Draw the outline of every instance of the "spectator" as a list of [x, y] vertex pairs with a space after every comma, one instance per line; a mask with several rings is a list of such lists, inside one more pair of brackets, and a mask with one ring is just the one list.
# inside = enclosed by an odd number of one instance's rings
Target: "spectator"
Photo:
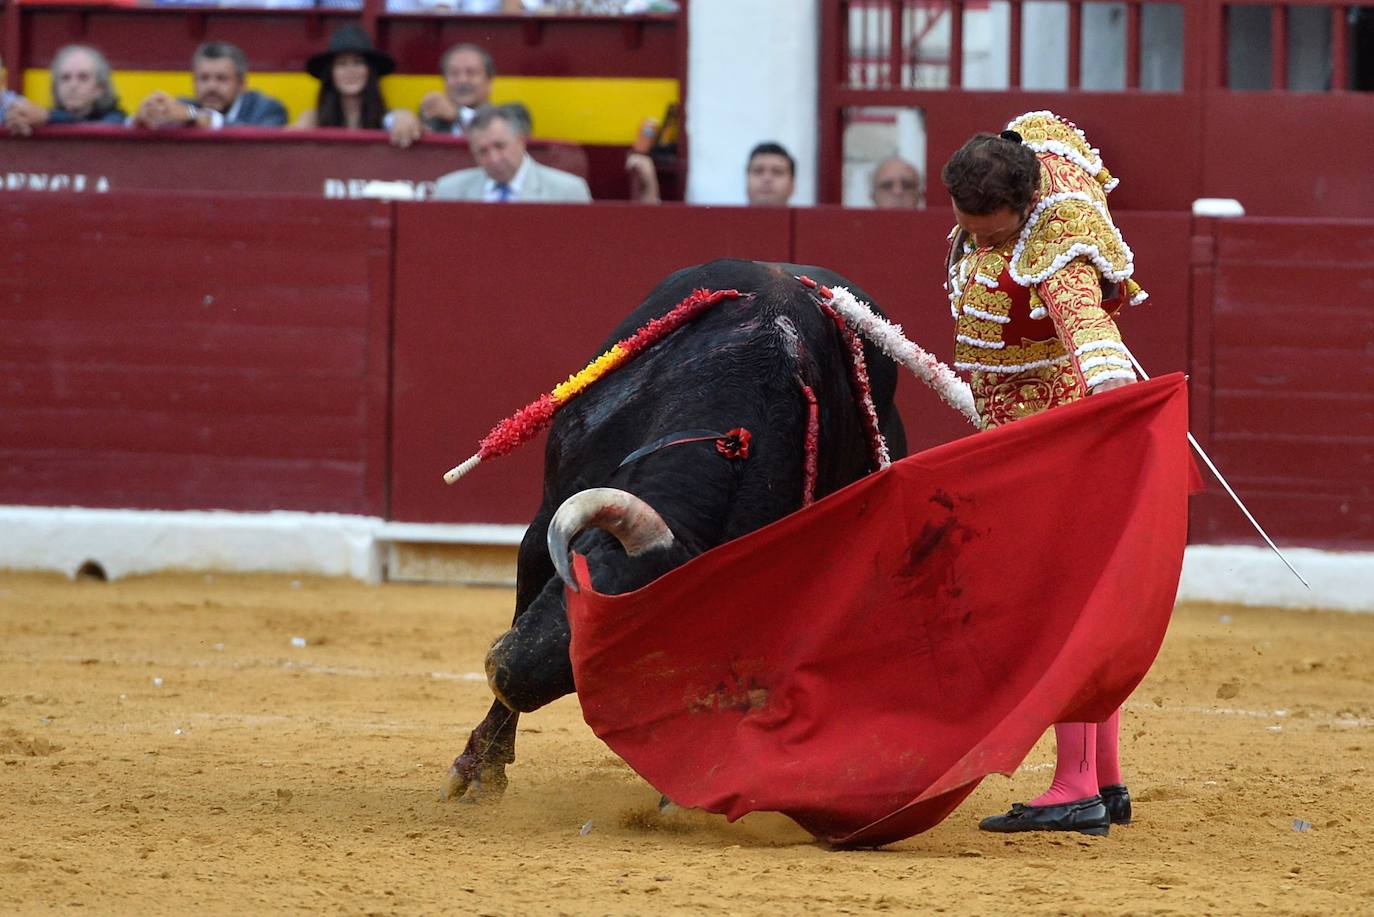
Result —
[[408, 146], [426, 130], [462, 136], [477, 111], [490, 103], [491, 85], [495, 72], [494, 61], [486, 50], [473, 43], [460, 43], [449, 48], [440, 58], [440, 70], [445, 86], [444, 92], [429, 92], [420, 100], [419, 115], [405, 110], [392, 111], [387, 117], [387, 128], [391, 131], [393, 144], [403, 147]]
[[871, 197], [874, 207], [881, 209], [912, 209], [920, 206], [920, 179], [918, 171], [913, 165], [898, 157], [893, 156], [880, 162], [873, 172]]
[[11, 104], [16, 101], [23, 98], [16, 93], [6, 88], [2, 88], [5, 84], [7, 77], [7, 72], [4, 66], [3, 58], [0, 58], [0, 123], [4, 123], [5, 114]]
[[307, 61], [306, 70], [321, 82], [315, 109], [303, 112], [293, 125], [297, 128], [340, 127], [355, 129], [382, 129], [387, 110], [380, 91], [379, 79], [395, 70], [394, 60], [388, 54], [375, 48], [365, 31], [354, 23], [337, 27], [331, 36], [327, 50], [313, 56]]
[[449, 48], [441, 58], [440, 71], [444, 81], [444, 92], [428, 92], [420, 102], [420, 115], [427, 129], [461, 135], [481, 107], [490, 104], [491, 85], [495, 72], [494, 60], [486, 50], [476, 44], [462, 43]]
[[212, 41], [201, 44], [193, 54], [191, 63], [195, 101], [174, 98], [165, 92], [154, 92], [142, 102], [132, 120], [132, 124], [155, 128], [191, 126], [217, 130], [229, 126], [281, 127], [287, 123], [287, 113], [282, 103], [255, 91], [246, 89], [247, 61], [243, 51], [235, 45], [225, 42]]
[[679, 12], [680, 4], [674, 0], [521, 0], [521, 5], [526, 13], [572, 13], [588, 15], [636, 15], [654, 12]]
[[476, 14], [491, 13], [499, 13], [503, 11], [502, 0], [386, 0], [385, 8], [388, 13], [440, 12]]
[[591, 196], [586, 181], [580, 177], [539, 164], [528, 155], [526, 148], [528, 132], [522, 117], [509, 106], [488, 106], [479, 110], [467, 127], [470, 148], [479, 167], [456, 171], [439, 177], [433, 199], [504, 202], [590, 202]]
[[786, 206], [794, 190], [795, 178], [795, 160], [782, 145], [774, 142], [765, 142], [757, 145], [749, 155], [746, 172], [748, 204], [752, 206]]
[[630, 191], [629, 199], [637, 203], [658, 204], [662, 202], [656, 164], [650, 155], [633, 150], [627, 154], [625, 169], [629, 177]]
[[51, 73], [53, 103], [51, 108], [46, 108], [20, 96], [12, 100], [5, 113], [5, 124], [13, 135], [28, 136], [35, 127], [47, 125], [64, 125], [97, 123], [124, 124], [125, 117], [113, 92], [110, 67], [105, 57], [95, 49], [84, 45], [66, 45], [52, 58]]
[[650, 154], [661, 134], [660, 123], [655, 119], [649, 118], [642, 121], [637, 135], [626, 158], [625, 168], [629, 181], [629, 199], [634, 202], [650, 204], [658, 204], [662, 202], [660, 185], [657, 173], [657, 165]]
[[533, 137], [533, 121], [531, 113], [523, 103], [517, 101], [502, 104], [500, 108], [508, 113], [517, 131], [521, 133], [527, 138]]

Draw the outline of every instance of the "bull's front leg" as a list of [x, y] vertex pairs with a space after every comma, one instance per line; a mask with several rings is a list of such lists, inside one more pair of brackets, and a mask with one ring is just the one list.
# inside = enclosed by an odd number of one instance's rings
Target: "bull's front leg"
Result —
[[440, 792], [441, 801], [456, 798], [463, 802], [495, 801], [501, 797], [507, 787], [508, 779], [505, 772], [505, 765], [514, 761], [514, 749], [519, 713], [510, 709], [498, 700], [494, 702], [486, 717], [472, 732], [464, 750], [453, 762]]

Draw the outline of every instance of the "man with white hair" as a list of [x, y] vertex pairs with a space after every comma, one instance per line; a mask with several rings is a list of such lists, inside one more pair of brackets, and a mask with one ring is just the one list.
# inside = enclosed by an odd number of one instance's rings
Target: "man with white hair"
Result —
[[4, 113], [5, 124], [12, 135], [29, 136], [34, 128], [47, 125], [102, 124], [124, 124], [125, 116], [112, 89], [110, 65], [104, 56], [94, 48], [83, 45], [69, 45], [60, 49], [53, 58], [51, 69], [53, 103], [50, 109], [22, 97], [11, 102]]

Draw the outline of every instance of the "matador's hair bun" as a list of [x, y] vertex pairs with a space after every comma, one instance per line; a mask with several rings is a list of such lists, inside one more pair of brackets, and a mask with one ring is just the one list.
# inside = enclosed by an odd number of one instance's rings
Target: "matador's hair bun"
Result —
[[1023, 138], [1021, 134], [1013, 130], [1004, 130], [999, 133], [999, 138], [1018, 144], [1023, 143]]

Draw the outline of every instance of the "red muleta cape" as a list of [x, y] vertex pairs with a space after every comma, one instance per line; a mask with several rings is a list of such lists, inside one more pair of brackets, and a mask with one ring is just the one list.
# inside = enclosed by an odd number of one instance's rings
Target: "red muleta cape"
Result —
[[1012, 773], [1051, 723], [1103, 720], [1126, 699], [1154, 662], [1173, 607], [1185, 547], [1190, 476], [1185, 378], [1176, 374], [1088, 398], [911, 456], [763, 529], [710, 551], [635, 592], [611, 597], [593, 592], [583, 557], [574, 558], [581, 592], [567, 594], [576, 688], [588, 725], [645, 779], [677, 803], [737, 818], [756, 809], [783, 812], [815, 835], [840, 846], [876, 846], [924, 832], [944, 819], [989, 773]]

